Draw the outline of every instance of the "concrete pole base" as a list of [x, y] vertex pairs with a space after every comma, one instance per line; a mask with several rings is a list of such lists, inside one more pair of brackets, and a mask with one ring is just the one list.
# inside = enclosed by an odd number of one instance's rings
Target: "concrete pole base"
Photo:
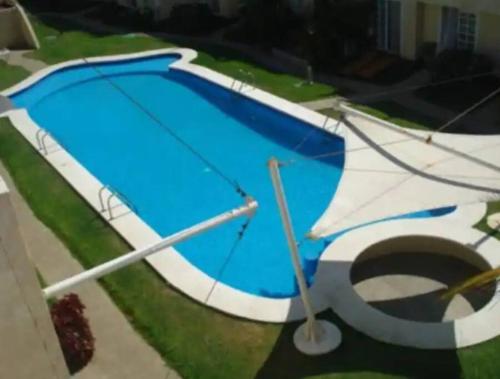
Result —
[[307, 323], [305, 323], [298, 328], [297, 329], [294, 334], [294, 344], [297, 349], [304, 354], [314, 356], [328, 353], [336, 349], [340, 344], [342, 340], [342, 336], [340, 330], [333, 324], [324, 320], [316, 320], [317, 327], [322, 333], [318, 333], [317, 340], [314, 342], [306, 338], [306, 333]]
[[500, 230], [500, 213], [495, 213], [497, 214], [493, 214], [488, 217], [487, 222], [489, 227], [495, 230]]

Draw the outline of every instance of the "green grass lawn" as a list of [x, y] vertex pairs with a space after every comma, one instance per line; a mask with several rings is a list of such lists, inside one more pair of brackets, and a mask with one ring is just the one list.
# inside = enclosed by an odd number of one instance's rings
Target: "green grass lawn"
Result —
[[24, 69], [20, 67], [10, 65], [0, 59], [0, 91], [5, 89], [17, 83], [28, 76], [29, 76], [29, 72]]
[[[293, 349], [292, 337], [297, 323], [281, 326], [250, 322], [230, 317], [200, 305], [177, 292], [160, 279], [146, 263], [139, 263], [105, 277], [101, 283], [134, 326], [155, 349], [185, 378], [270, 378], [416, 378], [495, 378], [500, 369], [500, 362], [496, 358], [500, 352], [500, 339], [457, 352], [435, 352], [389, 346], [366, 337], [347, 326], [329, 310], [319, 316], [331, 320], [341, 327], [344, 337], [343, 346], [337, 351], [322, 357], [306, 357]], [[0, 119], [0, 158], [11, 174], [16, 185], [39, 219], [52, 229], [82, 264], [88, 268], [127, 252], [131, 249], [44, 160], [5, 119]]]
[[475, 227], [480, 230], [500, 240], [500, 231], [496, 230], [492, 230], [487, 224], [487, 220], [488, 216], [496, 213], [500, 213], [500, 201], [496, 202], [492, 202], [488, 204], [488, 209], [487, 214], [483, 219], [482, 221], [478, 223]]
[[[167, 285], [146, 264], [140, 263], [107, 276], [102, 283], [133, 324], [169, 363], [187, 378], [250, 378], [269, 353], [280, 330], [278, 326], [262, 325], [230, 318], [185, 298]], [[24, 140], [10, 125], [6, 119], [0, 119], [0, 158], [7, 167], [20, 191], [30, 205], [36, 216], [52, 229], [82, 264], [88, 268], [132, 250], [67, 184]]]
[[[174, 367], [184, 378], [218, 378], [222, 379], [269, 378], [447, 378], [497, 378], [500, 371], [500, 340], [497, 339], [473, 348], [446, 352], [423, 351], [392, 346], [377, 342], [351, 329], [329, 311], [322, 313], [321, 317], [330, 319], [342, 328], [344, 340], [340, 350], [322, 357], [308, 357], [300, 354], [293, 348], [292, 337], [297, 323], [281, 326], [250, 322], [225, 315], [196, 303], [170, 287], [146, 263], [139, 263], [105, 277], [100, 282], [137, 330], [158, 351], [168, 364]], [[5, 119], [0, 119], [0, 158], [11, 174], [16, 185], [39, 219], [55, 232], [76, 258], [87, 268], [121, 255], [131, 249], [44, 160]], [[148, 37], [128, 39], [117, 36], [100, 36], [80, 31], [60, 30], [37, 21], [34, 26], [41, 37], [43, 48], [32, 55], [51, 63], [84, 56], [110, 54], [144, 50], [169, 46], [166, 42]], [[262, 70], [250, 62], [244, 63], [226, 54], [202, 53], [196, 62], [226, 73], [236, 72], [238, 68], [249, 68], [255, 73], [258, 84], [278, 94], [284, 93], [288, 99], [305, 98], [333, 90], [329, 87], [315, 86], [304, 93], [294, 85], [299, 79]], [[42, 37], [57, 35], [56, 40]]]
[[[52, 64], [72, 59], [94, 56], [129, 53], [175, 46], [162, 39], [149, 36], [137, 35], [132, 38], [121, 35], [105, 35], [84, 31], [69, 22], [54, 18], [40, 18], [32, 16], [32, 20], [36, 32], [40, 39], [41, 49], [29, 54], [31, 57]], [[333, 87], [321, 84], [303, 85], [303, 80], [297, 77], [267, 70], [260, 67], [240, 54], [230, 50], [208, 46], [186, 46], [197, 48], [199, 55], [194, 63], [204, 66], [232, 77], [240, 77], [239, 70], [251, 71], [255, 78], [255, 86], [295, 102], [303, 102], [334, 95], [336, 91]]]

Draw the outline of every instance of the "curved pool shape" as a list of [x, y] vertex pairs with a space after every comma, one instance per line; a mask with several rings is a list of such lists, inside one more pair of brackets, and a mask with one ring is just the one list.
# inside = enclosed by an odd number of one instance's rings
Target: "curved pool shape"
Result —
[[[88, 66], [75, 66], [57, 71], [27, 89], [11, 96], [17, 107], [25, 107], [34, 121], [48, 132], [89, 171], [104, 184], [115, 189], [132, 204], [135, 212], [162, 237], [242, 204], [241, 196], [228, 183], [181, 144], [163, 127], [154, 122], [140, 107], [145, 108], [230, 178], [235, 180], [259, 202], [259, 209], [243, 238], [235, 248], [235, 242], [243, 221], [235, 221], [176, 246], [179, 253], [200, 270], [230, 286], [248, 293], [275, 298], [291, 297], [297, 294], [297, 288], [266, 164], [271, 155], [287, 161], [344, 149], [343, 139], [193, 75], [168, 67], [178, 58], [173, 54]], [[321, 160], [302, 160], [300, 166], [283, 169], [282, 175], [297, 235], [303, 236], [323, 213], [335, 192], [342, 174], [344, 155], [338, 155]], [[307, 241], [300, 245], [309, 283], [313, 281], [316, 264], [324, 248], [323, 242]], [[136, 104], [118, 90], [117, 86], [135, 99]], [[429, 217], [435, 214], [419, 212], [416, 216]], [[94, 67], [107, 78], [101, 77]]]

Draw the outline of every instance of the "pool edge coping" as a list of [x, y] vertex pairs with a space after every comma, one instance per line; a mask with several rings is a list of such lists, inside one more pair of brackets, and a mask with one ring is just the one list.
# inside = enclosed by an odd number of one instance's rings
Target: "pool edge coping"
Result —
[[[305, 315], [299, 297], [277, 299], [260, 296], [244, 292], [213, 279], [190, 263], [174, 248], [168, 248], [145, 259], [165, 281], [194, 300], [230, 315], [261, 322], [281, 323], [303, 319]], [[29, 115], [25, 108], [18, 108], [0, 115], [9, 118], [15, 128], [34, 148], [103, 219], [110, 224], [117, 233], [135, 249], [139, 249], [145, 245], [160, 241], [161, 237], [127, 206], [122, 203], [113, 203], [119, 208], [114, 219], [110, 220], [101, 211], [97, 193], [104, 185], [48, 134], [47, 139], [48, 154], [44, 155], [37, 146], [36, 133], [41, 129]], [[229, 90], [234, 79], [201, 66], [189, 63], [198, 56], [195, 50], [180, 48], [168, 48], [138, 53], [107, 56], [72, 60], [44, 68], [21, 82], [1, 92], [5, 96], [10, 96], [26, 89], [48, 76], [60, 70], [92, 63], [105, 63], [153, 57], [159, 55], [177, 55], [181, 58], [169, 67], [187, 72]], [[324, 116], [319, 113], [315, 123], [296, 113], [296, 107], [302, 111], [301, 106], [254, 88], [251, 92], [238, 93], [271, 108], [308, 123], [314, 126], [321, 127]], [[318, 309], [323, 310], [329, 306], [317, 298], [315, 304]], [[216, 284], [208, 303], [204, 303], [215, 282]], [[278, 98], [278, 104], [269, 104], [269, 98]], [[315, 115], [317, 112], [306, 110]]]
[[[228, 314], [257, 321], [279, 323], [304, 319], [304, 311], [299, 297], [276, 299], [250, 294], [228, 286], [211, 278], [186, 260], [175, 249], [171, 248], [160, 252], [146, 259], [151, 266], [170, 284], [193, 299], [204, 304], [211, 287], [217, 282], [214, 290], [207, 305]], [[110, 221], [101, 213], [97, 195], [103, 184], [84, 167], [67, 151], [49, 136], [48, 140], [51, 150], [48, 155], [43, 155], [38, 148], [35, 135], [40, 128], [31, 118], [25, 109], [14, 109], [2, 115], [10, 119], [13, 125], [24, 137], [56, 170], [87, 203], [111, 225], [115, 231], [134, 248], [140, 248], [147, 244], [159, 241], [161, 237], [130, 209], [124, 204], [120, 204], [121, 214], [115, 219]], [[168, 48], [137, 53], [116, 55], [73, 60], [61, 63], [45, 68], [19, 83], [0, 93], [6, 96], [26, 89], [51, 74], [62, 69], [89, 63], [117, 62], [171, 54], [181, 57], [169, 67], [189, 73], [229, 90], [235, 79], [207, 68], [190, 63], [198, 56], [195, 50], [180, 48]], [[347, 147], [349, 134], [344, 132], [344, 125], [333, 119], [261, 90], [255, 88], [249, 92], [236, 92], [246, 97], [280, 112], [343, 138]], [[311, 291], [315, 307], [318, 312], [330, 307], [323, 294], [315, 290], [314, 284]], [[459, 206], [456, 211], [446, 216], [455, 217], [465, 223], [459, 211], [463, 208]], [[338, 133], [329, 130], [328, 120], [332, 120]], [[485, 211], [485, 204], [476, 207], [474, 219], [480, 212], [479, 207]], [[319, 266], [323, 260], [323, 256], [318, 261]], [[338, 188], [341, 184], [343, 174], [339, 181]]]

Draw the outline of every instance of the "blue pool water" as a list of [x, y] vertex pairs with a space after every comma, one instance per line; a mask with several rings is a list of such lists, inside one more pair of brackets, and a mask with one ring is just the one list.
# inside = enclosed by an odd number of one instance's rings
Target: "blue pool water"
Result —
[[[122, 89], [231, 178], [235, 180], [260, 203], [257, 213], [230, 260], [226, 262], [242, 224], [240, 219], [176, 246], [180, 253], [200, 270], [230, 286], [249, 293], [272, 297], [290, 297], [298, 292], [266, 164], [271, 155], [286, 160], [345, 149], [342, 139], [312, 128], [307, 124], [189, 74], [168, 68], [177, 58], [171, 55], [153, 58], [99, 65], [99, 70]], [[104, 184], [116, 189], [132, 203], [137, 214], [160, 235], [165, 236], [242, 204], [242, 199], [232, 187], [177, 141], [162, 127], [155, 123], [137, 106], [89, 67], [79, 66], [58, 71], [28, 89], [13, 96], [12, 100], [17, 106], [27, 108], [31, 117]], [[344, 156], [338, 155], [321, 160], [302, 160], [300, 165], [284, 168], [282, 174], [297, 236], [303, 236], [323, 213], [335, 192], [342, 173]], [[324, 248], [323, 241], [301, 243], [301, 250], [309, 282], [313, 280], [315, 264]], [[437, 216], [430, 211], [408, 216], [426, 217]], [[308, 139], [297, 151], [293, 150], [307, 135]]]

